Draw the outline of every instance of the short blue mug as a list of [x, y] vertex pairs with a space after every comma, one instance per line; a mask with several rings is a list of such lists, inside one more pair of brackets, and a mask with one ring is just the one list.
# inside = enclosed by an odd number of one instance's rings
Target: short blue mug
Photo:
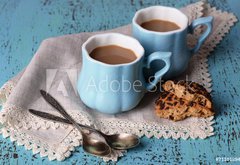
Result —
[[[129, 110], [135, 107], [140, 101], [146, 92], [154, 88], [157, 83], [162, 77], [170, 68], [170, 62], [171, 52], [155, 52], [148, 56], [146, 60], [144, 60], [144, 50], [140, 43], [135, 39], [131, 37], [116, 33], [107, 33], [105, 34], [101, 34], [90, 37], [82, 46], [82, 66], [78, 82], [78, 92], [82, 101], [89, 107], [104, 113], [110, 114], [114, 114]], [[95, 48], [109, 45], [115, 45], [132, 50], [137, 58], [132, 62], [114, 65], [104, 63], [100, 61], [95, 60], [89, 55]], [[156, 60], [161, 60], [165, 63], [165, 67], [162, 68], [157, 71], [154, 76], [154, 80], [150, 82], [146, 82], [144, 78], [143, 72], [143, 68], [149, 68], [151, 63]]]
[[[188, 63], [192, 55], [198, 51], [200, 47], [209, 35], [212, 29], [213, 16], [203, 17], [195, 20], [188, 26], [188, 17], [179, 10], [175, 8], [168, 7], [162, 6], [153, 6], [137, 11], [132, 21], [133, 35], [141, 44], [144, 48], [147, 55], [157, 51], [172, 52], [171, 61], [171, 66], [168, 72], [164, 76], [165, 79], [173, 78], [179, 75], [185, 71], [188, 65]], [[161, 20], [173, 22], [177, 24], [180, 28], [172, 31], [162, 32], [151, 31], [143, 28], [141, 25], [143, 23], [152, 20]], [[206, 30], [199, 38], [197, 43], [194, 48], [189, 48], [187, 44], [187, 33], [193, 33], [194, 28], [200, 25], [206, 25]], [[154, 70], [158, 70], [163, 67], [161, 63], [154, 62], [152, 68]]]

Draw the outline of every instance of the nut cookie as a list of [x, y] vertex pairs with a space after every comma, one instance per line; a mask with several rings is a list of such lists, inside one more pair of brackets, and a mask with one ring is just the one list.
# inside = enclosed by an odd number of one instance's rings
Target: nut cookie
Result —
[[[213, 115], [214, 115], [213, 109], [212, 107], [212, 103], [204, 104], [203, 105], [202, 100], [207, 99], [209, 99], [205, 102], [212, 100], [209, 93], [207, 93], [209, 95], [205, 96], [205, 95], [207, 91], [202, 87], [205, 91], [200, 91], [201, 86], [200, 86], [196, 83], [192, 83], [191, 87], [198, 91], [199, 96], [192, 92], [187, 91], [187, 92], [180, 92], [182, 91], [181, 87], [186, 88], [182, 86], [185, 86], [187, 82], [184, 84], [180, 85], [180, 90], [178, 90], [179, 86], [173, 86], [172, 83], [174, 81], [166, 81], [167, 85], [165, 84], [163, 85], [166, 90], [160, 93], [160, 97], [155, 101], [155, 111], [156, 115], [162, 118], [170, 119], [174, 121], [179, 121], [191, 116], [194, 117], [209, 117]], [[199, 97], [203, 98], [199, 100]], [[171, 88], [168, 87], [171, 85]], [[177, 89], [174, 88], [176, 87]]]
[[181, 98], [186, 99], [186, 100], [195, 102], [200, 105], [210, 109], [214, 108], [212, 106], [211, 96], [203, 86], [197, 83], [190, 81], [172, 81], [170, 80], [166, 82], [162, 86], [164, 90], [170, 92], [174, 94], [178, 97]]

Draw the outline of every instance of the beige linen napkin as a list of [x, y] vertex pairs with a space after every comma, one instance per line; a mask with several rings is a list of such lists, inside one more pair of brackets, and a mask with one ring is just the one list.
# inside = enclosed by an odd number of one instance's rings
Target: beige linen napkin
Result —
[[[154, 101], [157, 97], [157, 93], [150, 93], [146, 95], [140, 104], [133, 110], [123, 114], [113, 115], [104, 115], [88, 108], [82, 103], [76, 91], [77, 78], [82, 64], [81, 49], [81, 45], [91, 36], [98, 33], [115, 32], [131, 35], [131, 25], [127, 25], [113, 30], [99, 32], [68, 35], [47, 39], [42, 42], [38, 50], [25, 70], [24, 70], [11, 80], [6, 83], [0, 90], [0, 96], [3, 107], [0, 116], [0, 120], [2, 124], [1, 132], [4, 137], [10, 137], [11, 141], [16, 141], [18, 145], [24, 145], [27, 149], [31, 149], [34, 154], [38, 153], [42, 156], [47, 156], [51, 160], [63, 160], [71, 154], [75, 147], [81, 145], [81, 135], [71, 126], [40, 119], [29, 114], [27, 110], [32, 108], [58, 115], [43, 99], [38, 90], [44, 89], [51, 93], [67, 110], [80, 124], [93, 125], [97, 128], [107, 133], [127, 132], [136, 134], [140, 136], [145, 135], [148, 137], [154, 136], [158, 138], [162, 137], [167, 138], [203, 138], [213, 135], [212, 118], [203, 119], [201, 118], [190, 118], [180, 122], [174, 122], [164, 119], [157, 118], [154, 114]], [[219, 11], [202, 2], [198, 2], [181, 9], [189, 18], [190, 22], [194, 19], [206, 15], [210, 15], [214, 16], [214, 25], [213, 32], [203, 46], [198, 54], [193, 57], [189, 65], [189, 68], [182, 78], [192, 80], [204, 85], [211, 92], [211, 79], [207, 67], [207, 57], [209, 54], [220, 41], [237, 19], [233, 14]], [[102, 158], [105, 160], [117, 160], [118, 157], [123, 155], [123, 151], [113, 151], [112, 156]], [[192, 44], [194, 38], [189, 36], [189, 40]], [[200, 34], [200, 29], [195, 33]]]

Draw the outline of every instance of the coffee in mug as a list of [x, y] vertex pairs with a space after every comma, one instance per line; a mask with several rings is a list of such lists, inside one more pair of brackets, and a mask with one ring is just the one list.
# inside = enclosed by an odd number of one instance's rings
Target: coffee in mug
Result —
[[132, 50], [115, 45], [106, 45], [108, 46], [103, 46], [95, 48], [90, 54], [91, 57], [96, 60], [107, 64], [112, 64], [112, 65], [116, 64], [120, 64], [129, 63], [134, 61], [137, 59], [137, 55], [135, 55], [135, 54]]
[[180, 29], [180, 26], [173, 22], [164, 20], [154, 19], [153, 20], [147, 21], [142, 23], [141, 26], [142, 27], [145, 29], [152, 31], [161, 32], [165, 32], [172, 31]]

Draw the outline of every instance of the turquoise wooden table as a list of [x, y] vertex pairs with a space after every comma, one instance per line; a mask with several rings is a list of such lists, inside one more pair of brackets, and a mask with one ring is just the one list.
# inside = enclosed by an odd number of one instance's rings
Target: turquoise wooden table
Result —
[[[24, 68], [29, 62], [42, 40], [51, 36], [57, 36], [67, 34], [108, 29], [113, 28], [130, 23], [133, 16], [136, 10], [149, 6], [158, 4], [178, 7], [182, 7], [197, 0], [183, 0], [179, 1], [171, 0], [101, 0], [32, 0], [0, 0], [0, 85], [1, 85]], [[237, 23], [231, 31], [218, 46], [209, 58], [209, 68], [212, 75], [213, 83], [213, 91], [212, 93], [216, 111], [215, 135], [205, 140], [182, 140], [146, 138], [142, 138], [142, 143], [138, 148], [130, 150], [126, 156], [121, 158], [117, 164], [219, 164], [227, 162], [216, 161], [216, 157], [235, 158], [239, 158], [237, 162], [230, 162], [230, 164], [240, 164], [240, 64], [240, 23]], [[46, 158], [42, 158], [38, 155], [32, 155], [32, 151], [28, 151], [7, 139], [0, 137], [0, 164], [101, 164], [103, 160], [85, 154], [80, 146], [78, 147], [71, 157], [62, 162], [53, 161], [51, 162]], [[240, 18], [240, 0], [209, 0], [210, 4], [215, 6], [220, 9], [233, 12]]]

